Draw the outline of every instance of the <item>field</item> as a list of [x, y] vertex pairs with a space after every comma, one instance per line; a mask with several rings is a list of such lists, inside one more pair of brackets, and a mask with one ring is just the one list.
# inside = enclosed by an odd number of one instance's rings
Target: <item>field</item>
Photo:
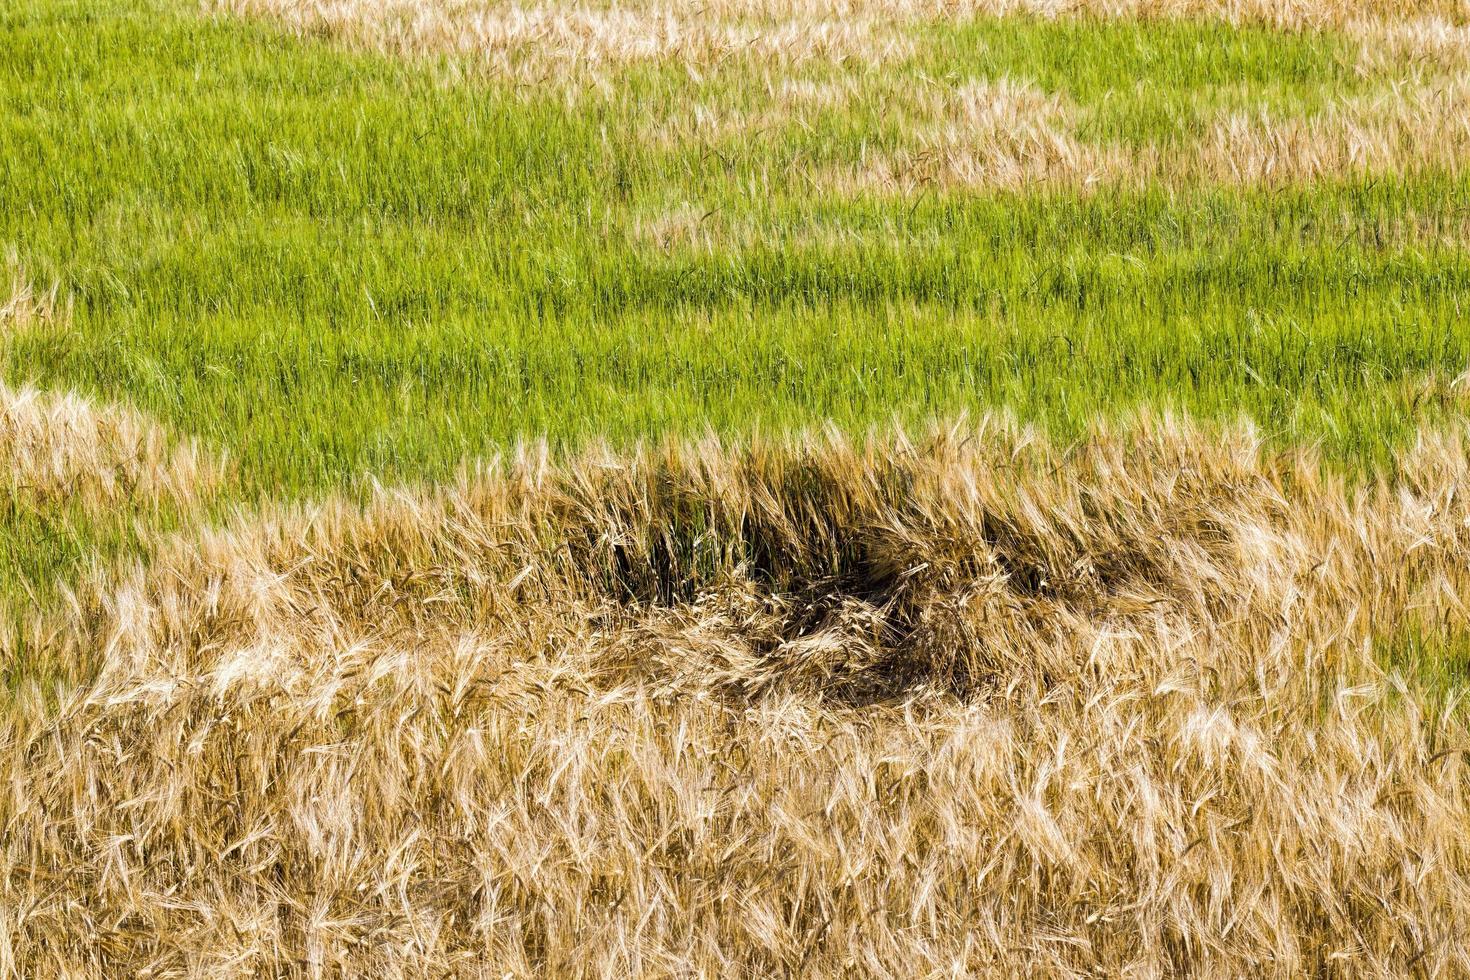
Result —
[[1462, 0], [707, 0], [8, 0], [0, 25], [0, 976], [1470, 976], [1470, 296], [1470, 7]]

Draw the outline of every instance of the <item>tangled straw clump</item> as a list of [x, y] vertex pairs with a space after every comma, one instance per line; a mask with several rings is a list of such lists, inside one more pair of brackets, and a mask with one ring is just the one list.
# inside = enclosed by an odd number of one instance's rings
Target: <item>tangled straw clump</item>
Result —
[[442, 488], [256, 517], [163, 550], [148, 566], [79, 594], [67, 616], [36, 625], [53, 657], [88, 667], [57, 708], [17, 707], [5, 730], [0, 971], [37, 975], [255, 976], [951, 974], [1448, 974], [1470, 971], [1470, 773], [1464, 712], [1385, 671], [1375, 645], [1403, 630], [1448, 641], [1463, 634], [1470, 565], [1470, 433], [1425, 436], [1390, 475], [1350, 486], [1309, 452], [1269, 453], [1247, 426], [1213, 432], [1165, 419], [1104, 432], [1064, 450], [997, 420], [853, 444], [839, 437], [594, 454], [564, 465], [532, 450]]

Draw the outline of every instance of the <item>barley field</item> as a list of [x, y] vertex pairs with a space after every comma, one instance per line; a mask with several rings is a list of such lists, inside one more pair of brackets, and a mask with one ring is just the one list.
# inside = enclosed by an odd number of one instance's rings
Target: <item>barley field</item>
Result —
[[0, 23], [0, 977], [1470, 977], [1470, 1], [1444, 0], [5, 0]]

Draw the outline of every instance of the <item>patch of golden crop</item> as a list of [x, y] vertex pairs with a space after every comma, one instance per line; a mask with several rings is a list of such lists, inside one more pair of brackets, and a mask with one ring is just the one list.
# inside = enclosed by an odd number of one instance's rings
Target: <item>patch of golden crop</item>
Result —
[[907, 40], [875, 18], [789, 17], [776, 13], [758, 18], [733, 18], [704, 7], [657, 3], [606, 4], [579, 2], [510, 3], [415, 0], [207, 0], [206, 9], [242, 16], [262, 16], [276, 19], [303, 33], [321, 35], [401, 55], [448, 54], [466, 57], [488, 71], [523, 81], [545, 83], [573, 69], [598, 70], [635, 63], [657, 61], [680, 63], [693, 71], [705, 70], [733, 56], [764, 64], [791, 65], [814, 59], [837, 60], [856, 57], [877, 61], [912, 49]]
[[632, 228], [632, 240], [648, 245], [661, 252], [680, 251], [701, 251], [710, 252], [748, 243], [752, 240], [750, 236], [740, 234], [720, 220], [718, 212], [699, 208], [687, 201], [671, 209], [634, 220]]
[[0, 970], [26, 975], [427, 975], [1122, 974], [1452, 974], [1470, 971], [1470, 733], [1458, 701], [1434, 702], [1382, 667], [1373, 645], [1397, 630], [1463, 636], [1470, 571], [1470, 430], [1425, 433], [1389, 473], [1351, 485], [1309, 451], [1269, 452], [1249, 426], [1209, 429], [1148, 417], [1061, 448], [997, 419], [853, 443], [839, 436], [592, 453], [563, 464], [532, 448], [445, 486], [261, 514], [163, 548], [148, 566], [96, 584], [45, 630], [50, 655], [92, 665], [57, 708], [18, 710], [1, 737]]
[[1428, 166], [1450, 166], [1465, 160], [1470, 149], [1470, 87], [1462, 81], [1428, 86], [1404, 84], [1364, 97], [1340, 100], [1312, 117], [1233, 114], [1219, 121], [1211, 132], [1177, 163], [1156, 162], [1161, 173], [1194, 173], [1199, 178], [1256, 185], [1300, 182], [1337, 175], [1411, 171]]
[[7, 260], [5, 273], [8, 280], [9, 296], [0, 306], [0, 334], [11, 331], [24, 331], [38, 326], [53, 325], [59, 320], [64, 320], [67, 312], [65, 305], [58, 300], [59, 284], [54, 284], [48, 289], [39, 288], [26, 274], [24, 268], [12, 257]]
[[1351, 29], [1361, 43], [1358, 65], [1360, 71], [1400, 78], [1417, 71], [1426, 75], [1448, 75], [1451, 79], [1462, 74], [1470, 64], [1470, 27], [1463, 15], [1457, 19], [1435, 16], [1393, 18], [1357, 22]]
[[1447, 43], [1459, 49], [1470, 12], [1467, 0], [718, 0], [692, 5], [653, 0], [608, 3], [591, 0], [545, 0], [525, 3], [494, 0], [202, 0], [207, 11], [275, 19], [302, 33], [321, 35], [399, 54], [449, 54], [468, 57], [497, 72], [541, 83], [570, 66], [594, 68], [649, 61], [676, 62], [700, 72], [736, 55], [786, 67], [813, 59], [877, 62], [910, 52], [913, 41], [904, 28], [919, 24], [1018, 14], [1049, 17], [1147, 18], [1206, 18], [1292, 30], [1341, 29], [1399, 48], [1442, 53]]
[[[1003, 76], [950, 83], [930, 79], [902, 88], [877, 79], [770, 84], [770, 100], [751, 107], [702, 105], [677, 121], [653, 126], [647, 132], [662, 145], [685, 143], [708, 146], [712, 152], [739, 154], [742, 145], [770, 133], [798, 135], [846, 112], [872, 119], [902, 119], [892, 131], [879, 133], [849, 160], [832, 160], [794, 154], [776, 179], [807, 181], [822, 190], [841, 193], [913, 193], [927, 187], [1019, 190], [1037, 187], [1287, 185], [1345, 176], [1453, 167], [1470, 157], [1470, 85], [1443, 77], [1396, 81], [1360, 94], [1333, 99], [1313, 113], [1228, 109], [1199, 128], [1137, 146], [1082, 138], [1088, 115], [1059, 93], [1046, 92], [1030, 80]], [[723, 233], [719, 221], [682, 229], [671, 212], [666, 235], [644, 226], [636, 237], [663, 246], [696, 238], [706, 248], [739, 246], [739, 237]], [[744, 240], [762, 240], [755, 228], [745, 228]]]
[[1470, 156], [1470, 87], [1461, 82], [1401, 83], [1367, 95], [1338, 99], [1311, 116], [1232, 111], [1221, 115], [1204, 133], [1140, 147], [1093, 143], [1077, 137], [1077, 111], [1055, 95], [1047, 95], [1025, 83], [1003, 80], [962, 86], [940, 102], [942, 122], [914, 126], [911, 145], [878, 154], [823, 175], [823, 183], [837, 188], [911, 191], [921, 186], [1015, 188], [1060, 184], [1079, 187], [1122, 184], [1187, 186], [1230, 184], [1257, 186], [1297, 184], [1346, 175], [1397, 172], [1456, 165]]
[[855, 189], [872, 188], [910, 190], [923, 186], [965, 186], [1013, 189], [1052, 184], [1087, 186], [1115, 178], [1129, 167], [1123, 152], [1083, 142], [1076, 137], [1073, 110], [1060, 96], [1043, 92], [1030, 81], [1002, 78], [994, 80], [970, 80], [938, 98], [925, 114], [938, 120], [915, 126], [907, 146], [890, 153], [874, 152], [845, 173], [832, 176], [837, 185]]
[[126, 504], [154, 503], [190, 504], [217, 485], [223, 474], [223, 464], [189, 441], [173, 437], [164, 427], [136, 410], [117, 405], [102, 405], [74, 394], [45, 392], [29, 387], [13, 388], [0, 382], [0, 486], [11, 502], [34, 507], [78, 507], [97, 514]]
[[996, 14], [1022, 12], [1043, 16], [1081, 16], [1111, 18], [1209, 18], [1236, 24], [1253, 24], [1291, 30], [1335, 28], [1353, 28], [1370, 23], [1393, 23], [1416, 19], [1442, 19], [1461, 24], [1470, 19], [1470, 5], [1463, 0], [974, 0], [963, 5], [971, 12]]

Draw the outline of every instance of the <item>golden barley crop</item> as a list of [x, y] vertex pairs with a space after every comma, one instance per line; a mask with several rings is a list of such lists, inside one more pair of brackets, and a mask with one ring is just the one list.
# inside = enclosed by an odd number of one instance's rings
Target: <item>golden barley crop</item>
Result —
[[849, 167], [823, 175], [823, 185], [838, 189], [913, 189], [925, 186], [1018, 189], [1048, 185], [1099, 186], [1302, 185], [1316, 180], [1457, 166], [1470, 156], [1470, 92], [1462, 82], [1439, 79], [1433, 84], [1404, 83], [1370, 95], [1336, 99], [1309, 116], [1235, 110], [1219, 113], [1203, 132], [1137, 148], [1088, 142], [1078, 137], [1078, 112], [1055, 95], [1047, 96], [1028, 83], [1004, 78], [993, 82], [969, 82], [932, 101], [939, 107], [923, 114], [933, 120], [914, 125], [900, 150], [886, 153], [877, 152]]
[[25, 271], [12, 256], [6, 263], [6, 273], [9, 279], [9, 295], [0, 306], [0, 332], [25, 330], [33, 327], [52, 324], [65, 315], [64, 305], [58, 301], [59, 288], [55, 285], [48, 289], [39, 288], [27, 275]]
[[157, 503], [190, 504], [216, 485], [223, 474], [223, 464], [189, 440], [179, 439], [141, 413], [120, 405], [100, 405], [73, 393], [55, 394], [28, 387], [14, 389], [0, 382], [0, 478], [9, 504], [36, 507], [72, 506], [99, 513], [125, 505], [145, 507]]
[[1003, 78], [995, 80], [971, 80], [940, 96], [929, 95], [937, 105], [925, 114], [938, 118], [931, 123], [914, 127], [907, 140], [911, 145], [891, 154], [875, 154], [857, 164], [850, 175], [839, 175], [833, 182], [836, 186], [914, 189], [918, 186], [978, 186], [1011, 189], [1058, 183], [1087, 186], [1128, 173], [1133, 167], [1121, 151], [1087, 144], [1075, 137], [1075, 113], [1059, 96], [1045, 94], [1029, 82]]
[[364, 506], [338, 502], [262, 513], [163, 547], [150, 564], [79, 591], [70, 610], [36, 626], [50, 657], [86, 663], [85, 679], [51, 707], [24, 691], [5, 729], [0, 970], [27, 976], [979, 975], [1451, 975], [1470, 971], [1470, 736], [1458, 694], [1434, 695], [1377, 653], [1402, 635], [1463, 644], [1470, 565], [1470, 431], [1426, 432], [1388, 474], [1349, 482], [1309, 451], [1269, 452], [1249, 426], [1209, 429], [1150, 417], [1061, 448], [995, 418], [906, 437], [687, 444], [559, 462], [532, 448], [441, 489], [382, 491]]
[[325, 3], [314, 0], [213, 0], [208, 8], [239, 16], [269, 16], [303, 32], [320, 34], [399, 54], [450, 54], [467, 56], [489, 70], [525, 81], [544, 83], [572, 69], [596, 71], [604, 67], [670, 60], [694, 70], [707, 69], [732, 56], [755, 58], [760, 64], [789, 65], [813, 59], [880, 58], [908, 49], [903, 39], [874, 18], [800, 17], [735, 18], [679, 5], [568, 3], [427, 3], [416, 1]]
[[329, 37], [399, 54], [453, 54], [471, 57], [495, 71], [544, 84], [568, 69], [668, 60], [702, 72], [733, 56], [788, 68], [811, 60], [877, 62], [913, 52], [912, 26], [927, 24], [956, 24], [982, 17], [1022, 16], [1121, 19], [1199, 18], [1288, 30], [1340, 30], [1363, 39], [1365, 64], [1390, 65], [1404, 60], [1446, 58], [1463, 68], [1470, 7], [1464, 0], [720, 0], [692, 5], [650, 0], [619, 2], [563, 0], [535, 3], [457, 0], [201, 0], [205, 10], [229, 15], [272, 18], [299, 32]]
[[494, 0], [204, 0], [205, 8], [241, 15], [276, 17], [300, 29], [406, 51], [460, 51], [490, 56], [533, 45], [550, 57], [636, 59], [717, 54], [753, 42], [768, 53], [806, 54], [843, 50], [824, 41], [839, 24], [877, 25], [1015, 15], [1108, 18], [1212, 18], [1235, 24], [1260, 24], [1285, 30], [1400, 25], [1458, 27], [1470, 22], [1470, 5], [1463, 0], [719, 0], [693, 5], [670, 4], [661, 0], [618, 2], [563, 0], [527, 4]]

